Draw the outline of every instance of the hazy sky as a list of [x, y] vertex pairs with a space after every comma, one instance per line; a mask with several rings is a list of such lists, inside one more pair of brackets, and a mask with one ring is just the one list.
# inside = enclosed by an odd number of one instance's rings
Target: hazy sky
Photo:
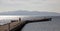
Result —
[[0, 12], [9, 11], [21, 10], [25, 10], [34, 11], [42, 11], [55, 12], [59, 12], [60, 10], [60, 0], [0, 0]]

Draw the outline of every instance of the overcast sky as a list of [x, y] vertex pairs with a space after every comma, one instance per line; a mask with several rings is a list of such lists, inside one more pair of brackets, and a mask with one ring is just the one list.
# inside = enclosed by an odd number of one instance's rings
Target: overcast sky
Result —
[[0, 12], [9, 11], [21, 10], [25, 10], [34, 11], [42, 11], [55, 12], [59, 12], [60, 10], [60, 0], [0, 0]]

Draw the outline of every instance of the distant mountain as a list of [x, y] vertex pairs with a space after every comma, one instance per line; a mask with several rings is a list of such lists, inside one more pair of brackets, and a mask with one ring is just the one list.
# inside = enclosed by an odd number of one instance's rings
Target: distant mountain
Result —
[[0, 13], [0, 15], [34, 15], [45, 16], [60, 16], [60, 13], [50, 12], [44, 12], [32, 11], [24, 11], [20, 10], [22, 11], [18, 10], [20, 11], [14, 11], [4, 12]]

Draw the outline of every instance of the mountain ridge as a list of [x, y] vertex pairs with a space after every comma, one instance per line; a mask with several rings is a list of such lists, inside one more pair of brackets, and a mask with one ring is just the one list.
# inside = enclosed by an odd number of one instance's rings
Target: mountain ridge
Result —
[[14, 11], [4, 12], [0, 13], [0, 15], [41, 15], [41, 16], [45, 15], [45, 16], [47, 15], [50, 16], [48, 15], [53, 16], [60, 16], [60, 13], [50, 12], [45, 12], [33, 11], [24, 11], [20, 10], [22, 11], [19, 10], [18, 11]]

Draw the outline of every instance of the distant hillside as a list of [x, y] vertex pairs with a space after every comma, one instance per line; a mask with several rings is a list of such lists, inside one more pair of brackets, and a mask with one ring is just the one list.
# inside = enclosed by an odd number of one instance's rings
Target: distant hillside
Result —
[[44, 12], [32, 11], [22, 11], [18, 10], [20, 11], [14, 11], [4, 12], [0, 13], [0, 15], [35, 15], [46, 16], [60, 16], [60, 13], [50, 12]]

